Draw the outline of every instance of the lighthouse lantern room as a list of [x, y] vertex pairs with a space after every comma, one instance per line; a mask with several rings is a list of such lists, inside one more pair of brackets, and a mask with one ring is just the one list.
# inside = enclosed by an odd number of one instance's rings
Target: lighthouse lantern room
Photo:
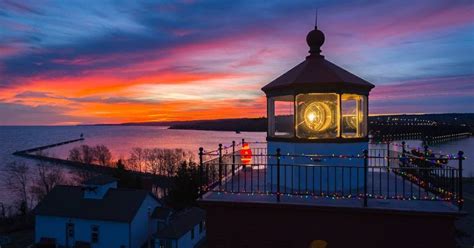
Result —
[[345, 154], [358, 153], [367, 148], [367, 136], [368, 98], [370, 91], [374, 85], [328, 61], [321, 54], [321, 47], [325, 40], [325, 35], [315, 25], [315, 29], [308, 33], [306, 40], [310, 48], [309, 54], [304, 61], [262, 88], [267, 97], [268, 131], [267, 136], [269, 154], [275, 153], [276, 148], [280, 148], [284, 153], [301, 154], [317, 153], [321, 154], [334, 153]]

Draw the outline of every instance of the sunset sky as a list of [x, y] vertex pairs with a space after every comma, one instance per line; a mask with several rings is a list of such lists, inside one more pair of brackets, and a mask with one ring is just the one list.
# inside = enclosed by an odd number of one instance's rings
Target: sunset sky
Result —
[[318, 27], [327, 35], [322, 50], [327, 59], [376, 85], [370, 96], [370, 114], [398, 113], [474, 112], [474, 1], [399, 1], [301, 1], [297, 0], [271, 1], [148, 1], [18, 1], [0, 0], [0, 125], [56, 125], [229, 118], [265, 116], [265, 97], [260, 88], [302, 61], [308, 53], [305, 36], [314, 26], [315, 7], [319, 8]]

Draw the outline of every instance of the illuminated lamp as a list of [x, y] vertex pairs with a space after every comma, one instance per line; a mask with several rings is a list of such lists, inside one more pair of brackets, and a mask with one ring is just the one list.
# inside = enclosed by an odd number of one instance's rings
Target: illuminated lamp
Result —
[[308, 129], [317, 132], [323, 132], [329, 128], [331, 122], [335, 117], [331, 115], [331, 107], [327, 104], [323, 102], [313, 102], [304, 108], [304, 123]]

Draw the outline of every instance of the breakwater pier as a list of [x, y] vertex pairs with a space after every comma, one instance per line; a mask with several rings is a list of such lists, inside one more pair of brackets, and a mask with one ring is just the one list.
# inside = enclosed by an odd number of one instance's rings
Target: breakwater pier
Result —
[[[19, 151], [15, 151], [12, 155], [29, 159], [47, 162], [53, 164], [65, 166], [76, 169], [84, 170], [93, 172], [98, 173], [111, 175], [118, 169], [114, 166], [108, 166], [89, 163], [91, 164], [71, 160], [47, 156], [41, 153], [41, 151], [51, 148], [55, 147], [85, 140], [82, 136], [81, 138], [69, 140], [52, 144]], [[158, 175], [147, 172], [139, 172], [139, 171], [124, 169], [128, 172], [133, 176], [138, 176], [143, 179], [151, 183], [155, 187], [168, 188], [170, 184], [170, 178], [162, 175]]]
[[53, 144], [42, 146], [24, 150], [14, 152], [13, 155], [18, 156], [23, 156], [26, 154], [43, 151], [44, 150], [55, 147], [72, 143], [82, 141], [84, 141], [84, 138], [82, 137], [78, 139], [74, 139], [61, 142]]

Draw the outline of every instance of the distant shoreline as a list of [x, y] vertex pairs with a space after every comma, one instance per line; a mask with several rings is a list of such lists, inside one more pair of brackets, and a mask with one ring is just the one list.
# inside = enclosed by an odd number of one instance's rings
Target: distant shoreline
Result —
[[[156, 126], [167, 127], [170, 129], [195, 130], [210, 131], [222, 131], [255, 132], [267, 132], [267, 118], [263, 117], [259, 118], [240, 118], [226, 119], [204, 120], [182, 121], [149, 122], [110, 124], [93, 124], [77, 125], [80, 126]], [[434, 121], [450, 125], [464, 125], [472, 129], [474, 126], [474, 113], [445, 113], [443, 114], [408, 114], [386, 115], [381, 115], [369, 116], [369, 124], [380, 120], [395, 119], [414, 119]]]
[[156, 122], [125, 123], [115, 124], [82, 124], [76, 126], [153, 126], [168, 127], [168, 129], [198, 130], [209, 131], [233, 131], [256, 132], [266, 132], [266, 127], [267, 119], [263, 117], [258, 118], [242, 118], [226, 119], [204, 120], [182, 121]]

